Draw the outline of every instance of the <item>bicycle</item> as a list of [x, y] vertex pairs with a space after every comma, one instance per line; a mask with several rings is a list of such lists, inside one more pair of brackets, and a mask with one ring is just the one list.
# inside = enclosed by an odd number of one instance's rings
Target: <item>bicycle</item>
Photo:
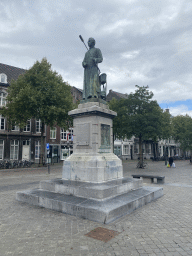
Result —
[[148, 166], [147, 162], [143, 162], [145, 161], [141, 162], [139, 161], [137, 164], [136, 168], [142, 168], [143, 169], [147, 167]]

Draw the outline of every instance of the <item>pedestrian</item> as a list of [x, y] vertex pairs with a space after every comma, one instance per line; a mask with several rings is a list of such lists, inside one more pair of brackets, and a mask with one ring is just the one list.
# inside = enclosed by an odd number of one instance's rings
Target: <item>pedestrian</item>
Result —
[[170, 168], [172, 166], [173, 162], [173, 158], [171, 157], [169, 157], [169, 162]]

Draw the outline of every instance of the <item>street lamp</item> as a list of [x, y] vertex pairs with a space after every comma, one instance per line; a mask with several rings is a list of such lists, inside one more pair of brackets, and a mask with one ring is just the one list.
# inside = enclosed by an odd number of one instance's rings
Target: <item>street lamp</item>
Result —
[[167, 156], [167, 150], [168, 152], [167, 148], [167, 144], [165, 142], [165, 165], [167, 165], [167, 159], [168, 161]]

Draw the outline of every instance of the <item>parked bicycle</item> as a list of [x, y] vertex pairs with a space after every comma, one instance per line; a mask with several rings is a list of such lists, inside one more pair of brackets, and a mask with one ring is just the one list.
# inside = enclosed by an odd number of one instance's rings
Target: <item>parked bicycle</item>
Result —
[[1, 160], [3, 161], [0, 161], [0, 169], [5, 169], [5, 168], [6, 164], [5, 166], [6, 161], [5, 160]]
[[138, 168], [142, 168], [143, 169], [147, 167], [148, 166], [147, 162], [143, 162], [145, 161], [141, 162], [140, 161], [138, 162], [136, 167]]
[[29, 160], [0, 160], [0, 169], [7, 169], [24, 168], [31, 167], [31, 165], [35, 162], [33, 162]]

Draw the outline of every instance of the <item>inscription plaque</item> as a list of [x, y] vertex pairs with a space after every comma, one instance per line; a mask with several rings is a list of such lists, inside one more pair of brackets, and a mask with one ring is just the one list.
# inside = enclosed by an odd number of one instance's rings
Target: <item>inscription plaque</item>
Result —
[[103, 148], [107, 148], [105, 147], [109, 148], [110, 146], [110, 125], [102, 124], [101, 125], [101, 147]]
[[83, 124], [77, 124], [76, 127], [76, 144], [82, 146], [84, 146], [89, 145], [90, 141], [90, 123], [85, 123]]

